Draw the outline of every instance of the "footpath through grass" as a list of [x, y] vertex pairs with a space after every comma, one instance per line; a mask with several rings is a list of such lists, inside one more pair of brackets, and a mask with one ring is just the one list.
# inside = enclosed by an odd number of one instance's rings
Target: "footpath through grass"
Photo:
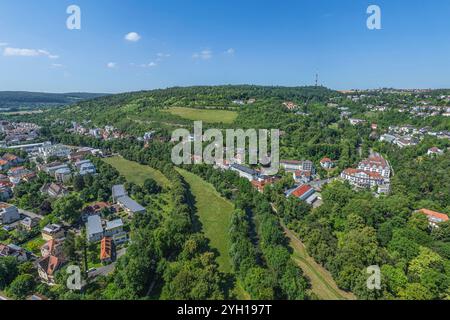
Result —
[[311, 291], [316, 294], [319, 299], [326, 300], [355, 300], [356, 298], [353, 294], [339, 289], [337, 285], [329, 272], [315, 261], [307, 252], [305, 247], [295, 234], [284, 226], [283, 227], [294, 251], [293, 259], [303, 271], [306, 277], [310, 280], [311, 286]]
[[119, 171], [120, 174], [128, 181], [139, 185], [143, 185], [144, 181], [148, 178], [154, 179], [160, 186], [165, 187], [170, 186], [170, 181], [159, 171], [148, 166], [142, 165], [136, 162], [130, 161], [118, 156], [104, 159], [104, 161], [112, 166]]
[[197, 121], [201, 121], [211, 123], [223, 123], [230, 124], [234, 122], [237, 117], [237, 112], [233, 111], [222, 110], [208, 109], [199, 109], [179, 107], [172, 107], [165, 111], [177, 116], [181, 117], [188, 120]]

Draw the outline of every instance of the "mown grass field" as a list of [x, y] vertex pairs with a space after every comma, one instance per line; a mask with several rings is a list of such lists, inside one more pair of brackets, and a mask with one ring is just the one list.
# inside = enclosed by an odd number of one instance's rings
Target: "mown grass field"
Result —
[[201, 121], [209, 123], [225, 123], [229, 124], [234, 122], [237, 117], [237, 112], [233, 111], [222, 110], [206, 109], [198, 109], [179, 107], [173, 107], [164, 111], [188, 120], [197, 121]]
[[234, 208], [233, 204], [220, 196], [213, 186], [194, 174], [180, 169], [177, 169], [189, 185], [192, 193], [195, 198], [198, 217], [202, 225], [204, 234], [210, 241], [210, 246], [218, 251], [219, 255], [217, 260], [221, 271], [231, 274], [231, 267], [229, 251], [229, 231], [232, 213]]
[[[228, 273], [232, 273], [231, 258], [229, 253], [230, 249], [229, 228], [230, 228], [232, 213], [235, 207], [232, 203], [220, 196], [213, 186], [196, 175], [181, 169], [177, 169], [189, 185], [191, 192], [195, 198], [196, 204], [197, 214], [202, 225], [204, 234], [210, 241], [210, 247], [217, 250], [219, 254], [217, 261], [219, 265], [219, 269], [223, 272]], [[244, 289], [239, 281], [237, 281], [234, 288], [232, 289], [238, 300], [250, 300], [250, 296]]]
[[118, 170], [122, 176], [124, 176], [127, 181], [140, 185], [142, 185], [147, 178], [151, 178], [155, 180], [159, 185], [163, 187], [167, 187], [170, 185], [170, 181], [159, 171], [148, 166], [142, 165], [138, 163], [127, 160], [121, 157], [110, 157], [103, 160]]

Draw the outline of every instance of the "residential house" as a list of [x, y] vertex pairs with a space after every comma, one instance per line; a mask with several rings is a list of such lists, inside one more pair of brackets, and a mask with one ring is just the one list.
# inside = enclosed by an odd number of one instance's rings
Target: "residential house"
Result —
[[252, 186], [257, 189], [260, 193], [264, 192], [265, 187], [268, 186], [272, 185], [277, 179], [277, 177], [273, 176], [268, 176], [260, 175], [262, 176], [258, 176], [258, 178], [252, 181], [251, 182]]
[[24, 162], [24, 160], [13, 154], [7, 153], [0, 159], [7, 162], [10, 167], [17, 166], [22, 163]]
[[0, 257], [15, 257], [20, 262], [24, 262], [28, 260], [28, 255], [26, 251], [20, 247], [12, 244], [7, 245], [0, 243]]
[[89, 160], [83, 160], [75, 163], [75, 165], [79, 172], [79, 174], [83, 176], [89, 174], [96, 174], [96, 168], [94, 164]]
[[17, 167], [9, 169], [7, 173], [11, 183], [12, 183], [15, 185], [19, 184], [22, 180], [23, 179], [29, 177], [29, 176], [34, 173], [30, 170], [22, 166], [21, 167]]
[[64, 239], [53, 239], [48, 241], [42, 246], [41, 247], [41, 254], [43, 258], [50, 257], [48, 256], [53, 256], [62, 258], [63, 256], [63, 247]]
[[253, 181], [258, 174], [259, 173], [250, 168], [238, 164], [234, 164], [230, 166], [230, 170], [238, 173], [240, 177], [244, 178], [250, 181], [250, 182]]
[[113, 202], [117, 202], [117, 201], [120, 197], [127, 196], [128, 194], [123, 185], [114, 185], [112, 188], [112, 196]]
[[397, 139], [395, 143], [401, 148], [403, 148], [417, 145], [418, 144], [418, 140], [409, 136], [404, 136], [398, 139]]
[[37, 218], [25, 217], [20, 223], [23, 228], [28, 231], [30, 231], [39, 224], [39, 219]]
[[332, 169], [335, 165], [334, 161], [333, 161], [329, 158], [325, 158], [327, 157], [323, 158], [320, 162], [321, 167], [325, 169], [326, 170]]
[[45, 165], [40, 165], [38, 168], [39, 170], [44, 172], [47, 174], [56, 178], [55, 173], [60, 170], [69, 170], [70, 172], [70, 169], [68, 165], [60, 162], [55, 162]]
[[7, 201], [12, 198], [13, 195], [12, 188], [14, 185], [8, 180], [7, 182], [1, 181], [0, 182], [0, 201]]
[[118, 219], [116, 220], [107, 222], [106, 225], [104, 233], [105, 237], [109, 237], [117, 244], [123, 243], [128, 241], [128, 234], [123, 229], [124, 225], [122, 219]]
[[86, 225], [87, 236], [87, 240], [90, 242], [95, 242], [100, 241], [103, 237], [103, 228], [101, 219], [99, 215], [93, 215], [88, 217]]
[[57, 181], [61, 183], [65, 183], [69, 182], [72, 178], [72, 173], [69, 167], [66, 168], [62, 168], [58, 169], [54, 172], [54, 176]]
[[291, 111], [297, 108], [298, 108], [298, 104], [297, 106], [294, 102], [287, 101], [289, 102], [284, 102], [283, 105], [284, 106], [289, 110], [291, 110]]
[[55, 224], [48, 224], [41, 232], [42, 238], [47, 241], [64, 238], [65, 234], [64, 230], [61, 225]]
[[63, 260], [55, 256], [50, 255], [46, 257], [39, 260], [37, 265], [38, 267], [38, 273], [41, 279], [47, 283], [51, 285], [55, 284], [54, 277], [55, 277], [55, 273], [61, 268], [63, 264]]
[[49, 184], [45, 184], [41, 187], [40, 191], [42, 194], [46, 194], [51, 197], [54, 198], [60, 198], [65, 196], [69, 193], [67, 189], [62, 185], [57, 183], [47, 183]]
[[132, 216], [132, 215], [146, 212], [146, 208], [142, 206], [128, 196], [123, 196], [117, 199], [117, 204], [119, 204], [122, 209], [130, 215]]
[[434, 156], [443, 155], [444, 153], [444, 151], [436, 147], [433, 147], [429, 149], [427, 153], [428, 156]]
[[368, 121], [365, 120], [353, 118], [350, 118], [349, 120], [351, 125], [354, 126], [362, 124], [364, 124]]
[[445, 222], [449, 220], [449, 218], [447, 214], [437, 212], [432, 210], [426, 209], [421, 209], [417, 211], [416, 212], [416, 213], [420, 213], [426, 215], [428, 219], [431, 228], [438, 228], [440, 223]]
[[393, 135], [389, 134], [384, 134], [380, 137], [380, 141], [383, 142], [387, 142], [391, 144], [392, 144], [396, 143], [397, 137]]
[[311, 172], [312, 171], [298, 170], [293, 173], [293, 178], [296, 184], [304, 184], [308, 183], [312, 181], [312, 177]]
[[115, 252], [114, 251], [114, 243], [112, 238], [110, 237], [103, 237], [101, 241], [101, 246], [100, 259], [102, 263], [106, 264], [111, 263], [114, 259]]
[[67, 158], [71, 152], [71, 150], [69, 147], [59, 144], [55, 145], [47, 145], [40, 147], [38, 151], [38, 155], [46, 162], [47, 162], [49, 158], [54, 157], [63, 158]]
[[18, 209], [14, 206], [7, 203], [0, 203], [0, 223], [3, 224], [10, 224], [19, 220], [20, 219], [20, 215]]

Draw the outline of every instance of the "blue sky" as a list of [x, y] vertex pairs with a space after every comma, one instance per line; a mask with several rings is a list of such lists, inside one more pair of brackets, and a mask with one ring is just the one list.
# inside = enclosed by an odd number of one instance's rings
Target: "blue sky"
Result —
[[[450, 0], [425, 1], [421, 0], [313, 0], [110, 0], [1, 0], [0, 5], [0, 90], [22, 90], [56, 92], [82, 91], [99, 92], [119, 92], [175, 86], [222, 84], [313, 85], [315, 74], [319, 72], [321, 84], [336, 89], [391, 87], [408, 88], [435, 88], [450, 87]], [[368, 30], [366, 26], [366, 8], [372, 4], [379, 5], [382, 11], [382, 30]], [[66, 25], [66, 7], [76, 3], [81, 9], [81, 30], [67, 30]], [[124, 38], [131, 31], [140, 35], [139, 41], [129, 41]]]

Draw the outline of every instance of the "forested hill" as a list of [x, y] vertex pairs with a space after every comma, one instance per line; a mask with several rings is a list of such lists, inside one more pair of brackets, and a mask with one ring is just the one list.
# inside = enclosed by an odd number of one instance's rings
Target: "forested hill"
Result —
[[290, 87], [268, 86], [240, 85], [226, 85], [224, 86], [207, 86], [177, 87], [147, 91], [142, 91], [118, 94], [99, 98], [82, 102], [68, 110], [73, 116], [79, 115], [90, 116], [94, 117], [98, 114], [114, 110], [114, 113], [126, 112], [128, 114], [135, 112], [139, 113], [153, 109], [158, 109], [177, 106], [183, 107], [206, 108], [210, 107], [215, 108], [237, 108], [236, 100], [248, 103], [254, 99], [256, 103], [275, 104], [280, 105], [280, 101], [293, 101], [296, 103], [319, 102], [324, 102], [328, 100], [330, 96], [339, 95], [339, 93], [323, 87]]
[[26, 108], [28, 109], [51, 106], [58, 106], [72, 104], [89, 99], [105, 96], [105, 94], [93, 93], [47, 93], [37, 92], [15, 91], [0, 91], [0, 108]]

